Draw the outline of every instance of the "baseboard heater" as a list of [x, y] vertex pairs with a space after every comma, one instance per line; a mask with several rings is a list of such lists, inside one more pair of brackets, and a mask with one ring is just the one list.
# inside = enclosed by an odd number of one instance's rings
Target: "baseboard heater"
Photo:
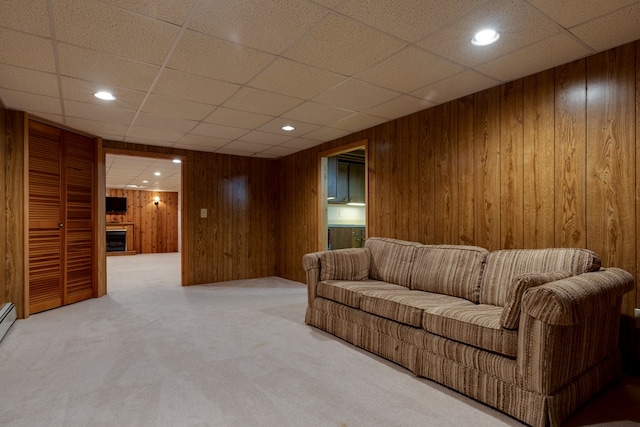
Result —
[[13, 303], [4, 303], [0, 308], [0, 342], [2, 340], [9, 329], [16, 319], [16, 311]]

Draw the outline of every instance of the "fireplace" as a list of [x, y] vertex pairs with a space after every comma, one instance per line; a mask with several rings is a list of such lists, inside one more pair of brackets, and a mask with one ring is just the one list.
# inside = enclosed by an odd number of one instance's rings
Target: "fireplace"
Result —
[[126, 252], [126, 230], [107, 230], [106, 233], [106, 252]]

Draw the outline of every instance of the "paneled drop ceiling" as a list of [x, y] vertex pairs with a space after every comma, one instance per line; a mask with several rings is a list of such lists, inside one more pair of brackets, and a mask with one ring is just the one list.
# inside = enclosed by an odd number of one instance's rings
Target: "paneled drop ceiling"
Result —
[[106, 188], [147, 191], [161, 191], [180, 192], [181, 188], [181, 164], [173, 163], [171, 159], [159, 159], [142, 157], [106, 154]]
[[[264, 158], [277, 158], [447, 101], [614, 47], [640, 38], [640, 2], [625, 0], [289, 0], [3, 0], [0, 4], [0, 98], [6, 107], [23, 111], [112, 140]], [[473, 33], [486, 27], [495, 27], [502, 36], [495, 45], [476, 48], [469, 43]], [[118, 98], [110, 103], [92, 97], [97, 90], [109, 90]], [[296, 127], [291, 133], [280, 130], [285, 123]]]

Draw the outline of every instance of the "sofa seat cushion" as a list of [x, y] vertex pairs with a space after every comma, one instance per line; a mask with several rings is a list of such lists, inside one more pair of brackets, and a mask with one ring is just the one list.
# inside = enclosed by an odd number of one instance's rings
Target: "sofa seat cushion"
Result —
[[371, 289], [361, 291], [362, 296], [360, 307], [363, 311], [405, 324], [417, 327], [422, 327], [423, 310], [436, 307], [467, 306], [473, 306], [474, 304], [464, 299], [441, 294], [404, 289], [400, 290], [386, 289]]
[[405, 287], [380, 281], [372, 280], [356, 281], [338, 280], [319, 281], [316, 292], [318, 296], [355, 308], [360, 308], [362, 295], [362, 291], [367, 290], [408, 290]]
[[475, 303], [479, 303], [480, 291], [480, 286], [485, 260], [489, 253], [486, 249], [474, 246], [456, 245], [425, 245], [416, 249], [416, 255], [412, 270], [410, 288], [412, 289], [438, 293], [463, 298]]
[[503, 309], [497, 306], [478, 304], [469, 305], [443, 305], [425, 309], [422, 321], [422, 327], [429, 332], [477, 347], [514, 358], [517, 354], [517, 347], [518, 335], [517, 331], [501, 328], [500, 321]]

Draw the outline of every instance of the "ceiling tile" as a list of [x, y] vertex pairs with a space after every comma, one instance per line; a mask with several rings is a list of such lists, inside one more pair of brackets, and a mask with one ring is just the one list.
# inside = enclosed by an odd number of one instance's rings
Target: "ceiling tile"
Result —
[[52, 73], [56, 71], [52, 45], [51, 40], [45, 38], [18, 32], [3, 28], [0, 28], [0, 63]]
[[129, 129], [129, 125], [118, 124], [78, 118], [73, 118], [71, 117], [66, 119], [65, 124], [74, 128], [83, 130], [83, 131], [91, 133], [95, 135], [102, 135], [106, 134], [115, 136], [124, 137]]
[[321, 125], [328, 125], [332, 123], [345, 118], [356, 113], [354, 111], [337, 108], [327, 105], [311, 101], [307, 101], [284, 114], [283, 117], [310, 123]]
[[247, 0], [237, 0], [220, 2], [203, 2], [189, 25], [191, 29], [249, 47], [276, 54], [280, 54], [289, 44], [311, 28], [315, 23], [328, 13], [327, 10], [306, 1], [298, 0], [285, 0], [271, 1], [266, 8], [259, 2]]
[[407, 41], [414, 42], [423, 37], [450, 23], [459, 16], [465, 14], [487, 0], [453, 0], [445, 1], [405, 0], [383, 1], [357, 0], [348, 0], [336, 10], [353, 18]]
[[294, 148], [282, 146], [275, 146], [262, 151], [256, 156], [265, 156], [269, 157], [274, 156], [280, 157], [289, 155], [295, 153], [297, 150]]
[[[361, 113], [352, 116], [335, 123], [334, 126], [341, 129], [348, 130], [352, 132], [356, 132], [365, 129], [378, 125], [387, 121], [386, 119]], [[305, 135], [305, 137], [310, 137], [309, 135]]]
[[47, 73], [8, 65], [0, 64], [0, 87], [41, 95], [53, 97], [59, 96], [57, 78], [55, 74]]
[[377, 105], [397, 97], [400, 93], [372, 85], [368, 83], [352, 78], [316, 97], [314, 100], [321, 103], [355, 111], [363, 111]]
[[476, 70], [496, 79], [504, 81], [511, 81], [517, 78], [527, 76], [553, 67], [554, 64], [561, 63], [567, 63], [588, 55], [590, 52], [586, 47], [574, 38], [564, 33], [560, 33], [550, 38], [542, 41], [517, 51], [476, 67]]
[[267, 115], [278, 116], [293, 108], [302, 102], [300, 99], [278, 94], [267, 92], [249, 87], [245, 87], [236, 93], [232, 98], [225, 102], [224, 106], [233, 109], [244, 110], [250, 112]]
[[337, 139], [346, 136], [350, 133], [348, 130], [331, 128], [329, 127], [324, 127], [317, 130], [304, 135], [304, 138], [318, 141], [319, 142], [325, 142]]
[[617, 46], [640, 39], [640, 4], [636, 4], [595, 20], [580, 25], [571, 29], [572, 33], [593, 48], [599, 51], [604, 50], [612, 46]]
[[251, 129], [256, 128], [273, 119], [273, 117], [259, 114], [219, 107], [205, 119], [206, 122], [247, 129]]
[[160, 20], [170, 22], [178, 25], [182, 25], [186, 19], [189, 12], [196, 0], [183, 0], [179, 1], [171, 0], [101, 0], [107, 3], [144, 15], [153, 17]]
[[262, 153], [256, 153], [251, 156], [255, 158], [268, 159], [277, 159], [281, 157], [281, 156], [274, 153], [260, 152]]
[[225, 147], [218, 149], [214, 153], [221, 154], [239, 156], [250, 156], [254, 154], [253, 152], [249, 151], [245, 151], [229, 149]]
[[56, 123], [64, 123], [64, 117], [61, 115], [57, 114], [41, 113], [36, 113], [38, 114], [33, 114], [33, 116], [42, 118], [50, 121]]
[[168, 117], [183, 119], [194, 120], [198, 121], [203, 119], [211, 113], [215, 107], [210, 105], [203, 104], [182, 99], [178, 99], [157, 95], [150, 95], [142, 107], [142, 111], [148, 113]]
[[16, 91], [4, 88], [0, 88], [0, 98], [6, 107], [17, 110], [39, 113], [57, 114], [58, 115], [62, 114], [62, 111], [59, 98], [40, 95], [24, 92]]
[[0, 27], [5, 27], [24, 32], [46, 37], [51, 37], [48, 14], [47, 2], [40, 0], [4, 0], [2, 6], [2, 13], [0, 13]]
[[56, 0], [53, 4], [57, 39], [63, 42], [128, 58], [143, 62], [159, 65], [163, 62], [179, 32], [179, 27], [165, 22], [129, 12], [95, 0]]
[[461, 71], [462, 67], [447, 61], [437, 56], [413, 47], [408, 47], [383, 62], [356, 75], [356, 79], [363, 80], [387, 88], [401, 92], [407, 93]]
[[218, 151], [221, 153], [233, 154], [236, 153], [242, 153], [245, 155], [248, 153], [252, 154], [260, 152], [265, 150], [268, 146], [251, 142], [239, 141], [233, 141]]
[[300, 98], [311, 98], [332, 87], [345, 80], [345, 77], [341, 75], [286, 59], [281, 58], [272, 64], [256, 78], [249, 83], [250, 86], [268, 91]]
[[[447, 58], [452, 61], [462, 65], [472, 67], [512, 52], [540, 40], [548, 38], [559, 32], [560, 28], [557, 24], [523, 0], [502, 0], [489, 2], [450, 25], [424, 39], [417, 44], [427, 50]], [[487, 46], [480, 47], [474, 46], [470, 42], [475, 32], [488, 27], [495, 28], [500, 34], [500, 38], [497, 43]]]
[[267, 145], [277, 145], [292, 139], [292, 136], [288, 135], [284, 135], [265, 132], [259, 131], [252, 131], [238, 138], [241, 141], [250, 142], [258, 144]]
[[215, 138], [201, 135], [187, 134], [177, 142], [176, 147], [181, 146], [201, 147], [203, 148], [208, 147], [215, 148], [219, 148], [225, 146], [233, 140], [229, 139]]
[[183, 133], [187, 133], [197, 125], [197, 121], [175, 118], [170, 118], [143, 113], [140, 113], [136, 118], [134, 125], [142, 127], [155, 128]]
[[220, 147], [215, 146], [197, 145], [192, 145], [187, 143], [179, 142], [178, 142], [173, 145], [173, 148], [197, 151], [208, 152], [216, 152]]
[[564, 27], [569, 28], [621, 9], [632, 4], [637, 3], [637, 0], [609, 0], [605, 1], [593, 0], [526, 0], [539, 10]]
[[286, 57], [347, 76], [352, 76], [374, 64], [388, 57], [398, 50], [404, 47], [405, 43], [376, 31], [357, 22], [342, 16], [331, 15], [313, 29], [298, 43], [284, 53]]
[[[121, 88], [117, 88], [108, 85], [62, 76], [62, 89], [65, 99], [107, 106], [113, 108], [136, 111], [140, 108], [142, 102], [145, 96], [144, 92]], [[112, 101], [107, 101], [96, 98], [93, 94], [104, 89], [116, 95], [116, 100]]]
[[[161, 138], [168, 138], [167, 134], [165, 133], [160, 137], [154, 137], [153, 133], [151, 129], [148, 137], [127, 136], [125, 139], [127, 143], [134, 143], [146, 145], [150, 145], [162, 147], [168, 147], [173, 148], [175, 142], [168, 140], [164, 140]], [[142, 134], [144, 130], [140, 130], [135, 132]]]
[[149, 89], [160, 67], [101, 52], [93, 51], [62, 43], [58, 44], [59, 53], [60, 71], [62, 75], [105, 84], [114, 87], [120, 87], [137, 90], [145, 91]]
[[[321, 126], [283, 118], [277, 118], [258, 128], [257, 130], [286, 136], [290, 139], [318, 129]], [[286, 125], [290, 125], [296, 128], [292, 131], [285, 131], [281, 128]]]
[[136, 126], [130, 128], [127, 134], [127, 140], [131, 139], [134, 143], [133, 139], [150, 141], [154, 141], [154, 145], [163, 141], [169, 143], [173, 143], [178, 140], [183, 136], [183, 133], [173, 131], [154, 128], [147, 128]]
[[391, 120], [434, 106], [434, 103], [421, 99], [406, 95], [401, 95], [401, 96], [386, 102], [366, 111], [366, 113]]
[[244, 129], [207, 123], [201, 123], [190, 132], [192, 134], [205, 136], [226, 139], [235, 139], [249, 132], [245, 129]]
[[301, 151], [318, 145], [322, 143], [315, 140], [303, 138], [296, 138], [286, 142], [279, 145], [279, 146], [284, 147], [288, 147], [296, 149], [296, 151]]
[[227, 99], [241, 87], [239, 85], [170, 69], [164, 69], [152, 93], [182, 99], [186, 99], [205, 104], [216, 105], [220, 104]]
[[243, 84], [252, 78], [270, 62], [274, 59], [274, 56], [209, 36], [193, 31], [186, 31], [182, 37], [176, 49], [170, 59], [168, 65], [171, 68], [225, 81]]
[[135, 116], [135, 112], [134, 111], [112, 108], [107, 106], [85, 103], [70, 100], [64, 101], [65, 113], [68, 117], [82, 118], [90, 120], [98, 120], [111, 123], [129, 125]]
[[333, 10], [335, 8], [340, 4], [345, 0], [312, 0], [313, 2]]
[[451, 77], [442, 80], [412, 93], [413, 96], [437, 104], [443, 103], [498, 85], [500, 82], [474, 71], [468, 70]]

